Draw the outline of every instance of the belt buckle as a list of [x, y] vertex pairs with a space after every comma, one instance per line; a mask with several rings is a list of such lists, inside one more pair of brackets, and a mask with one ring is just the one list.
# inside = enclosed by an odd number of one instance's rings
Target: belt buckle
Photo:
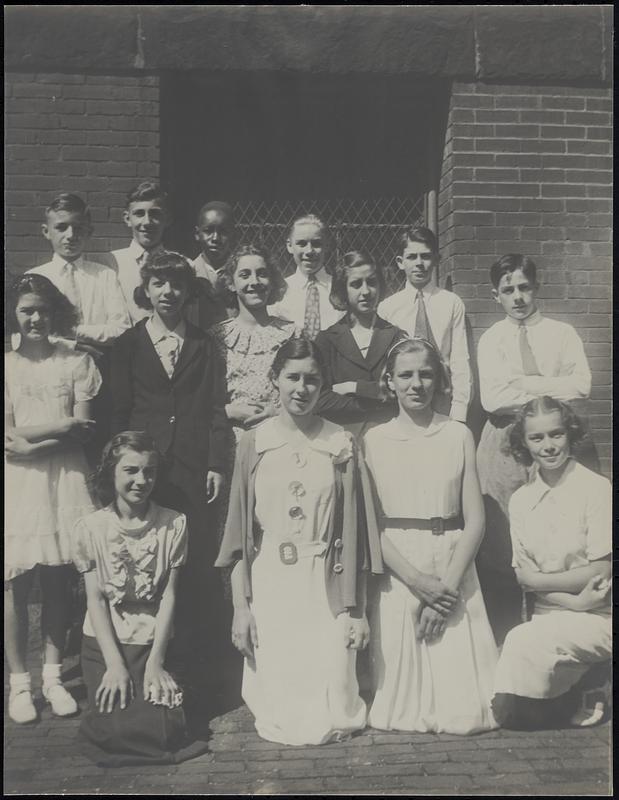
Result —
[[443, 535], [445, 531], [444, 519], [441, 517], [432, 517], [430, 520], [432, 535]]

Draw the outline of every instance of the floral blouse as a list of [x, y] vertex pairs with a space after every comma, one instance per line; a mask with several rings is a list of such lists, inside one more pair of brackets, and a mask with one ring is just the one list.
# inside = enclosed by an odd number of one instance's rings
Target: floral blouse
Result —
[[[184, 515], [151, 502], [146, 521], [137, 529], [124, 527], [112, 506], [108, 506], [77, 521], [73, 531], [73, 560], [79, 572], [97, 571], [99, 585], [108, 602], [113, 625], [119, 641], [125, 644], [150, 644], [154, 639], [155, 621], [160, 601], [171, 570], [185, 564], [187, 548], [186, 519]], [[87, 612], [83, 629], [85, 635], [96, 636]]]

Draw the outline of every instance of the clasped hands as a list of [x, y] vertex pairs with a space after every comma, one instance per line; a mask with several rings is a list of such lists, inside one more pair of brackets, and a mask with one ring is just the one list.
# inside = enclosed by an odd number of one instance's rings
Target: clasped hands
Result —
[[432, 641], [441, 637], [444, 632], [448, 618], [457, 606], [460, 596], [459, 591], [451, 588], [441, 580], [429, 575], [423, 575], [415, 584], [411, 589], [421, 602], [417, 615], [417, 638], [421, 640]]

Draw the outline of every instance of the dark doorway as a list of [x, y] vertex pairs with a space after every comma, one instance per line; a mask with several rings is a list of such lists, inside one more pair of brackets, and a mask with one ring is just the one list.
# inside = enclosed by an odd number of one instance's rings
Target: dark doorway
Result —
[[344, 76], [291, 73], [232, 72], [220, 73], [177, 72], [164, 75], [161, 84], [161, 115], [162, 179], [171, 196], [175, 220], [167, 238], [168, 245], [194, 256], [197, 250], [192, 233], [196, 212], [206, 200], [223, 199], [234, 204], [242, 238], [260, 239], [271, 249], [285, 273], [290, 265], [284, 246], [288, 225], [300, 213], [318, 212], [331, 227], [334, 240], [330, 262], [348, 248], [365, 246], [384, 268], [392, 264], [399, 227], [427, 219], [427, 192], [437, 187], [449, 94], [449, 84], [398, 76], [355, 75]]

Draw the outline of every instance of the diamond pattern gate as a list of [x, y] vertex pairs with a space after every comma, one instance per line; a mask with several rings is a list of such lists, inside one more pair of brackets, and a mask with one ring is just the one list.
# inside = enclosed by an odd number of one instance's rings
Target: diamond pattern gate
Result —
[[258, 243], [267, 248], [285, 276], [293, 272], [293, 262], [286, 249], [286, 240], [289, 228], [294, 219], [308, 213], [317, 214], [329, 227], [331, 234], [326, 261], [328, 272], [342, 255], [353, 249], [362, 249], [369, 253], [384, 272], [388, 295], [402, 288], [404, 281], [403, 273], [397, 269], [395, 258], [398, 253], [398, 238], [403, 227], [415, 224], [424, 224], [425, 199], [423, 195], [417, 198], [346, 199], [314, 201], [298, 200], [236, 202], [235, 207], [235, 217], [241, 241]]

